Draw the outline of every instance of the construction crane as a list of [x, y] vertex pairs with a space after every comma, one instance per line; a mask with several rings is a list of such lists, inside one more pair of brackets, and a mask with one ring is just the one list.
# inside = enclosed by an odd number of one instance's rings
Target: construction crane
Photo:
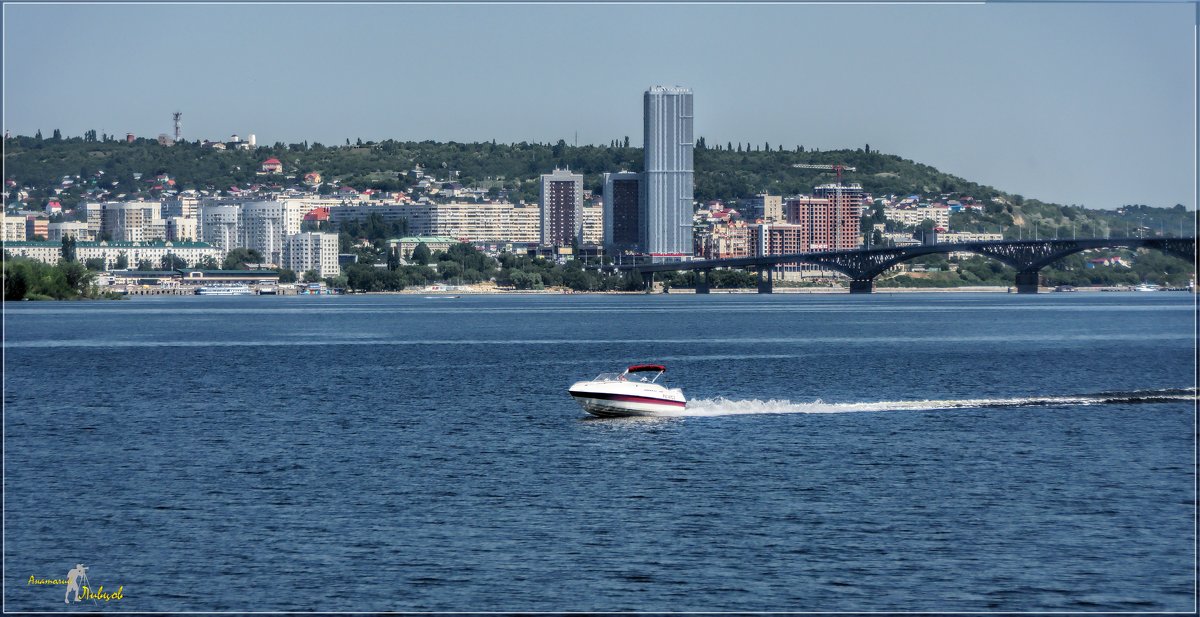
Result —
[[856, 171], [855, 167], [838, 164], [829, 165], [827, 164], [814, 164], [798, 163], [792, 165], [793, 168], [810, 169], [817, 169], [829, 171], [835, 171], [837, 175], [837, 185], [841, 187], [842, 181], [842, 171]]

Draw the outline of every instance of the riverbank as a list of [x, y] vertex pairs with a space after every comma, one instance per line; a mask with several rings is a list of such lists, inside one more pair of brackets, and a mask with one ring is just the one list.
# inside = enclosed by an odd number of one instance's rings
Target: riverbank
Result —
[[[509, 294], [534, 295], [646, 295], [646, 291], [576, 291], [565, 288], [554, 288], [538, 290], [516, 290], [483, 285], [477, 285], [448, 290], [408, 289], [388, 292], [355, 292], [376, 295], [418, 295], [434, 297], [451, 297], [463, 295], [504, 295]], [[1016, 293], [1016, 288], [1011, 286], [963, 286], [959, 287], [875, 287], [872, 293], [877, 294], [946, 293]], [[849, 294], [847, 287], [788, 287], [776, 285], [773, 289], [773, 294]], [[1121, 287], [1082, 287], [1069, 289], [1069, 293], [1124, 292], [1132, 290]], [[709, 294], [758, 294], [757, 288], [735, 288], [731, 289], [711, 289]], [[695, 290], [690, 288], [672, 288], [666, 292], [657, 287], [652, 294], [695, 294]], [[1040, 287], [1038, 293], [1053, 293], [1057, 290], [1052, 287]]]

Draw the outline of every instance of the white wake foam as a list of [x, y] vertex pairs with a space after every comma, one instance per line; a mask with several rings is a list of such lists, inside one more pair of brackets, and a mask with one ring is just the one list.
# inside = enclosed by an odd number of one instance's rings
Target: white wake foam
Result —
[[721, 397], [710, 399], [695, 399], [688, 402], [685, 409], [676, 414], [682, 416], [714, 416], [760, 414], [783, 414], [806, 413], [817, 414], [900, 411], [928, 411], [979, 408], [1079, 405], [1183, 401], [1196, 401], [1196, 390], [1168, 390], [1064, 396], [979, 399], [927, 400], [827, 403], [818, 399], [811, 402], [793, 402], [789, 400], [769, 399], [733, 400]]

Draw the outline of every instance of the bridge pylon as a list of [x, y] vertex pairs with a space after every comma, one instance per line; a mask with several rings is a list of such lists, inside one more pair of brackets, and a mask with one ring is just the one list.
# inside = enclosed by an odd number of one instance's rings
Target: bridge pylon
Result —
[[1036, 270], [1032, 271], [1022, 271], [1017, 273], [1015, 279], [1015, 284], [1017, 289], [1017, 293], [1022, 294], [1034, 294], [1038, 293], [1039, 283], [1039, 272]]
[[695, 294], [710, 294], [710, 280], [712, 269], [702, 269], [695, 272]]
[[849, 286], [849, 293], [854, 294], [866, 294], [873, 293], [873, 279], [858, 280], [852, 279]]
[[767, 265], [757, 267], [757, 292], [761, 294], [769, 294], [773, 293], [773, 265]]

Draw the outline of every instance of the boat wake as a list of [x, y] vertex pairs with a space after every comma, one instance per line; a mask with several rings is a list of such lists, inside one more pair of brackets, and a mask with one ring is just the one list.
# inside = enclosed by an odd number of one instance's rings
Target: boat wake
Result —
[[990, 399], [932, 400], [829, 403], [818, 400], [810, 402], [793, 402], [789, 400], [734, 400], [723, 398], [689, 400], [685, 409], [671, 414], [679, 416], [720, 416], [731, 415], [808, 413], [815, 414], [902, 411], [931, 411], [960, 409], [1037, 407], [1153, 403], [1188, 401], [1195, 402], [1197, 398], [1197, 388], [1148, 390], [1077, 395]]

